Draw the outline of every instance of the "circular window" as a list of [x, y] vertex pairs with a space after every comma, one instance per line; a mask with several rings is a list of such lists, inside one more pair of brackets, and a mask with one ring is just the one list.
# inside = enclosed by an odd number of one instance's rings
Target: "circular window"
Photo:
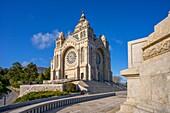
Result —
[[76, 61], [76, 57], [77, 57], [75, 52], [74, 51], [70, 51], [67, 55], [67, 60], [68, 64], [72, 64]]

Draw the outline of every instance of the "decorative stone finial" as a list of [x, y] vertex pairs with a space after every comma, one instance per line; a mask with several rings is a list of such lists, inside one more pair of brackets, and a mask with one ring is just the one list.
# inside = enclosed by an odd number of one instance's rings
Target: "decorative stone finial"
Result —
[[102, 41], [106, 41], [106, 39], [105, 35], [102, 35], [101, 37]]
[[71, 35], [70, 31], [69, 33], [68, 31], [68, 36]]
[[59, 37], [58, 35], [58, 39], [63, 39], [65, 37], [63, 32], [60, 32]]
[[82, 16], [81, 14], [80, 22], [83, 21], [85, 21], [86, 17], [85, 16], [84, 11], [82, 11]]

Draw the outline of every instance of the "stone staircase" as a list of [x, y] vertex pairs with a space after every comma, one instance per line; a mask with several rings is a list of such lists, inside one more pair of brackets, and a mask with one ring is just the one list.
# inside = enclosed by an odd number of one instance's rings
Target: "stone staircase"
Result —
[[75, 85], [76, 84], [79, 86], [80, 90], [85, 90], [90, 94], [98, 93], [111, 92], [119, 91], [126, 90], [126, 88], [115, 84], [113, 83], [105, 82], [91, 81], [76, 81]]

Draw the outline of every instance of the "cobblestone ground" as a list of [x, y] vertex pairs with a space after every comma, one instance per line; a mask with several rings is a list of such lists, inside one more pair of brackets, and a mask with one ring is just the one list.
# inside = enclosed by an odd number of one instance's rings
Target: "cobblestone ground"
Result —
[[113, 97], [109, 97], [95, 100], [86, 102], [82, 102], [82, 103], [75, 104], [68, 106], [63, 107], [51, 110], [52, 111], [45, 112], [48, 113], [114, 113], [120, 109], [120, 104], [122, 104], [126, 99], [126, 97], [125, 97], [111, 96]]

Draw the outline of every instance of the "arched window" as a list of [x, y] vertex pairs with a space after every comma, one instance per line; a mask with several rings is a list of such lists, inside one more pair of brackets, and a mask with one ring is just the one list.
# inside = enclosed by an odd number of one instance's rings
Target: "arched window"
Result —
[[84, 38], [86, 35], [84, 30], [83, 33]]
[[[90, 56], [92, 57], [93, 51], [92, 47], [90, 47]], [[92, 59], [91, 57], [90, 60], [91, 64], [92, 63]]]
[[80, 36], [81, 39], [83, 37], [83, 33], [81, 31]]
[[85, 62], [84, 61], [84, 48], [82, 46], [81, 51], [81, 63]]
[[51, 68], [53, 69], [53, 64], [51, 64]]
[[58, 67], [58, 62], [59, 62], [58, 58], [58, 54], [57, 56], [56, 63], [56, 67]]

